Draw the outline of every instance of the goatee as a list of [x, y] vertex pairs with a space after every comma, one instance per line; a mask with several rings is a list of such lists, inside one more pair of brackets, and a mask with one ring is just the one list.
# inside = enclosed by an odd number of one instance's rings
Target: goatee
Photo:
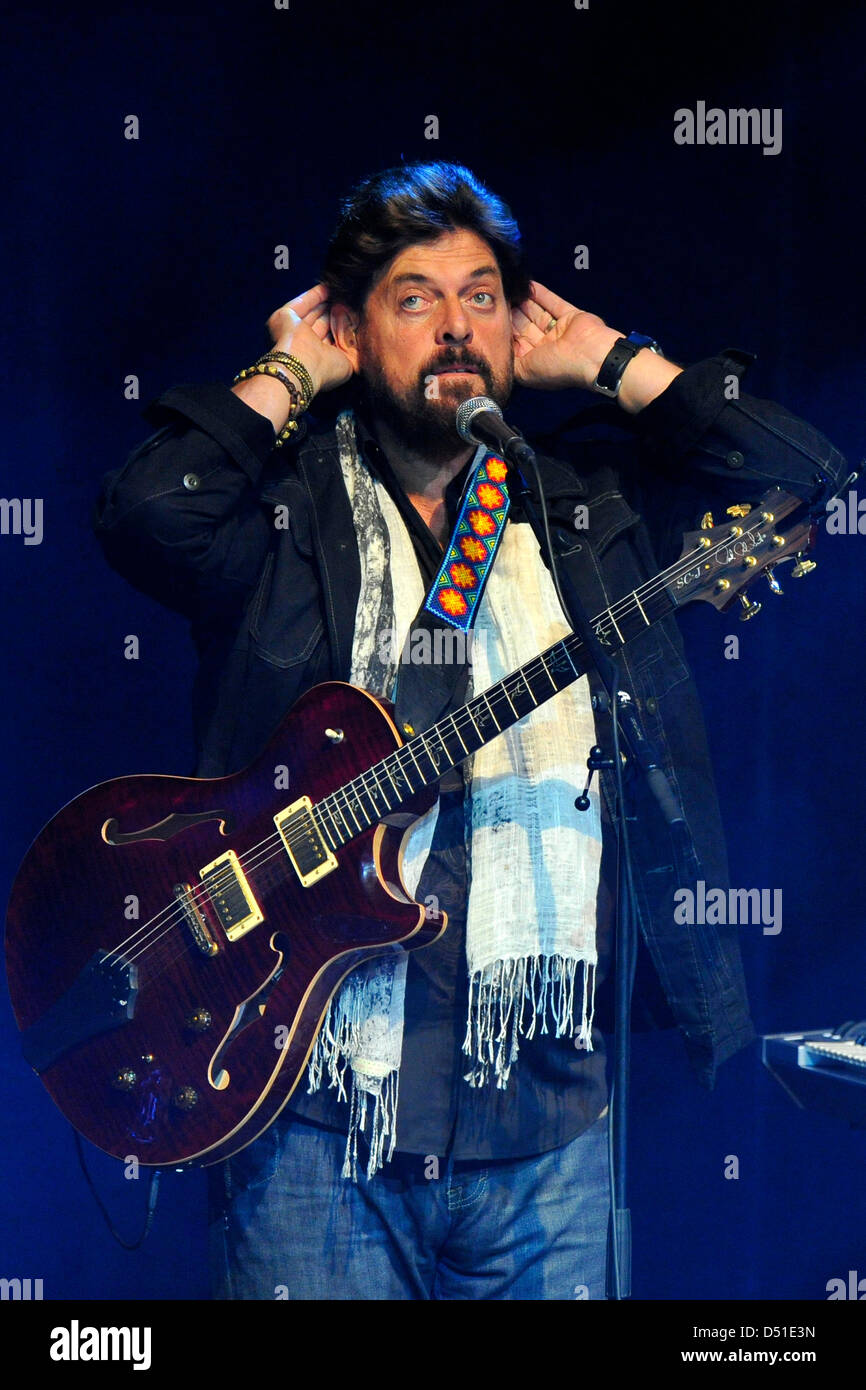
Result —
[[[379, 363], [367, 363], [362, 373], [363, 393], [368, 410], [385, 425], [404, 450], [437, 468], [467, 446], [456, 429], [456, 412], [460, 403], [474, 395], [487, 394], [502, 407], [508, 402], [513, 382], [513, 371], [509, 369], [507, 380], [497, 384], [488, 363], [464, 350], [448, 349], [419, 374], [419, 383], [398, 395], [387, 381]], [[478, 374], [441, 379], [437, 374], [445, 365], [470, 368]]]

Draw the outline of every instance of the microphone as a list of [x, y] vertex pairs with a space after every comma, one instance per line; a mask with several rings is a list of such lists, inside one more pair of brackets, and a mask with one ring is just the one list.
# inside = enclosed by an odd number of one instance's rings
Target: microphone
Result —
[[476, 396], [463, 401], [458, 408], [456, 415], [456, 426], [459, 434], [466, 442], [484, 444], [497, 450], [510, 462], [516, 465], [532, 463], [534, 452], [520, 432], [515, 430], [505, 422], [500, 407], [493, 399], [483, 396]]

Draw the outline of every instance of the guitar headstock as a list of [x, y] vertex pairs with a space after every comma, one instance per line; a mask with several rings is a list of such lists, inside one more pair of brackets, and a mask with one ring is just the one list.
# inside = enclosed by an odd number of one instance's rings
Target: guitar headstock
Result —
[[791, 576], [800, 578], [815, 568], [815, 562], [803, 558], [814, 542], [816, 524], [807, 504], [801, 499], [774, 487], [755, 504], [736, 504], [728, 508], [726, 521], [715, 524], [709, 512], [704, 516], [700, 529], [686, 533], [681, 557], [671, 569], [666, 587], [678, 605], [702, 598], [723, 612], [738, 601], [743, 605], [742, 619], [747, 620], [759, 612], [762, 604], [751, 601], [744, 590], [762, 573], [774, 594], [781, 594], [782, 590], [774, 573], [776, 566], [786, 561], [795, 561]]

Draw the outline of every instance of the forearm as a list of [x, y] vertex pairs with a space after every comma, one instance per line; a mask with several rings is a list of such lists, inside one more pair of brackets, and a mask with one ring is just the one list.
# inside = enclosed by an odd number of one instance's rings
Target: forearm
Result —
[[[251, 408], [271, 422], [276, 438], [282, 430], [293, 412], [293, 401], [285, 384], [277, 377], [264, 373], [258, 373], [239, 382], [230, 389]], [[303, 399], [310, 381], [316, 393], [320, 385], [318, 370], [314, 361], [311, 366], [296, 354], [292, 354], [306, 371], [307, 381], [287, 363], [275, 361], [271, 364], [299, 390]]]
[[[629, 414], [637, 414], [659, 396], [684, 369], [655, 352], [645, 348], [635, 354], [624, 370], [617, 399], [620, 406]], [[586, 346], [586, 361], [580, 365], [587, 384], [595, 381], [606, 357], [616, 342], [626, 335], [603, 324], [597, 329]]]

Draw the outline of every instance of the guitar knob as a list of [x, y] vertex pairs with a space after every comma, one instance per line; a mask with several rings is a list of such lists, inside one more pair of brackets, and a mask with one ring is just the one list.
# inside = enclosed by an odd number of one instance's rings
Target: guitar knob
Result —
[[733, 504], [726, 509], [726, 515], [734, 517], [744, 517], [748, 515], [751, 510], [750, 504]]
[[199, 1100], [199, 1093], [195, 1088], [189, 1085], [185, 1085], [177, 1089], [172, 1098], [172, 1103], [175, 1108], [184, 1112], [188, 1112], [195, 1108]]
[[783, 591], [774, 573], [773, 567], [769, 566], [765, 569], [764, 574], [771, 591], [775, 594], [782, 595]]
[[343, 730], [338, 728], [336, 729], [330, 727], [325, 729], [325, 736], [334, 744], [338, 744], [342, 742], [344, 738], [344, 734]]
[[134, 1069], [130, 1067], [123, 1067], [114, 1073], [109, 1081], [112, 1089], [122, 1092], [130, 1092], [134, 1087], [137, 1080], [137, 1075]]
[[798, 555], [798, 560], [791, 570], [791, 575], [796, 578], [803, 577], [813, 571], [816, 567], [816, 562], [800, 558]]
[[210, 1028], [212, 1023], [212, 1014], [205, 1008], [199, 1007], [186, 1016], [185, 1023], [186, 1029], [197, 1034], [202, 1034]]
[[714, 528], [714, 520], [711, 512], [706, 512], [702, 517], [700, 523], [700, 530], [706, 530]]
[[740, 594], [739, 599], [743, 607], [740, 617], [741, 621], [746, 621], [757, 615], [761, 610], [762, 604], [750, 601], [746, 594]]

